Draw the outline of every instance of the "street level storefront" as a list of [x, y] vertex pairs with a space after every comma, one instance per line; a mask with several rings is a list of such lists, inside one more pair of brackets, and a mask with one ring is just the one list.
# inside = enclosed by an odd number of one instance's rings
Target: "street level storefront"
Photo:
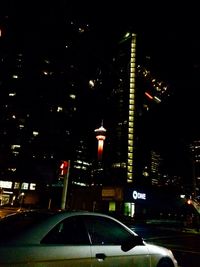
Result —
[[148, 207], [148, 201], [149, 195], [147, 191], [143, 189], [132, 187], [127, 187], [125, 188], [124, 189], [124, 215], [137, 218], [138, 219], [145, 220], [146, 218]]
[[38, 196], [35, 194], [34, 194], [36, 190], [36, 185], [35, 183], [19, 182], [8, 181], [0, 180], [0, 206], [3, 205], [9, 204], [13, 205], [14, 203], [27, 204], [25, 203], [35, 204], [38, 200]]
[[123, 215], [133, 217], [137, 216], [142, 218], [146, 215], [148, 196], [146, 192], [132, 187], [128, 188], [108, 186], [102, 186], [104, 187], [98, 186], [100, 187], [80, 188], [74, 188], [71, 195], [70, 208], [75, 209], [83, 209], [108, 213], [111, 213], [117, 215]]
[[68, 198], [69, 208], [77, 210], [77, 209], [82, 210], [95, 211], [108, 213], [109, 212], [114, 212], [118, 213], [121, 211], [121, 207], [123, 202], [123, 189], [120, 187], [111, 187], [94, 186], [90, 187], [77, 187], [71, 188], [71, 191], [69, 195], [68, 193]]
[[104, 211], [108, 212], [121, 214], [123, 199], [123, 188], [121, 187], [103, 187], [102, 190], [102, 206], [101, 204], [103, 211]]
[[146, 219], [161, 218], [170, 218], [178, 215], [181, 211], [181, 207], [183, 204], [179, 197], [177, 193], [171, 190], [167, 190], [162, 188], [154, 188], [150, 187], [146, 188], [142, 188], [131, 186], [120, 187], [108, 186], [93, 186], [86, 188], [73, 188], [68, 195], [69, 200], [68, 203], [69, 203], [68, 207], [71, 209], [77, 209], [95, 211], [103, 212], [107, 213], [111, 213], [115, 215], [122, 215], [133, 218], [137, 220], [145, 221]]
[[128, 216], [134, 217], [135, 219], [144, 220], [149, 219], [174, 218], [181, 217], [183, 213], [184, 201], [180, 198], [180, 194], [171, 188], [156, 188], [151, 187], [147, 188], [126, 187], [124, 190], [124, 214]]

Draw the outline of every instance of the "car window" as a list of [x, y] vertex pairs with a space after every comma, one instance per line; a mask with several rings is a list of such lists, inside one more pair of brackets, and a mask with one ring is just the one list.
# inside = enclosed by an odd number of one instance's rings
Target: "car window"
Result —
[[113, 220], [105, 217], [93, 216], [85, 216], [84, 221], [85, 219], [86, 226], [90, 236], [91, 241], [93, 245], [120, 245], [126, 240], [132, 236], [132, 233], [131, 233], [120, 224]]
[[9, 215], [5, 217], [0, 220], [0, 243], [3, 243], [16, 238], [16, 236], [19, 236], [27, 230], [36, 225], [42, 222], [50, 216], [51, 216], [51, 212], [44, 212], [44, 213], [35, 211], [37, 212], [25, 212]]
[[82, 221], [80, 216], [74, 216], [64, 220], [58, 224], [45, 236], [41, 242], [43, 244], [57, 244], [76, 245], [87, 245], [91, 242], [89, 242], [89, 237]]

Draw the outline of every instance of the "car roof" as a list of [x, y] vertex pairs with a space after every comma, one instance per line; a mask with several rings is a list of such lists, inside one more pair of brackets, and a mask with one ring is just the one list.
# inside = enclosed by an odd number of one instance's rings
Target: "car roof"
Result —
[[[122, 223], [113, 217], [103, 213], [86, 211], [79, 211], [75, 210], [71, 211], [67, 210], [30, 210], [28, 211], [22, 211], [22, 212], [6, 216], [6, 217], [0, 220], [0, 233], [1, 237], [0, 244], [10, 243], [15, 244], [33, 244], [33, 243], [37, 244], [41, 241], [41, 236], [44, 235], [53, 228], [56, 224], [60, 222], [64, 219], [69, 217], [82, 215], [97, 216], [106, 217], [116, 221], [121, 224], [131, 232], [133, 231]], [[17, 226], [22, 227], [22, 224], [25, 224], [25, 229], [21, 229], [21, 233], [17, 227]], [[9, 233], [5, 234], [6, 231], [2, 231], [4, 227], [7, 231]], [[13, 228], [10, 232], [9, 224]], [[26, 228], [26, 225], [30, 226], [30, 228]], [[29, 222], [27, 225], [25, 221]], [[17, 223], [15, 225], [15, 219]], [[6, 236], [9, 235], [9, 238]], [[29, 220], [30, 217], [30, 222]], [[16, 231], [15, 229], [16, 226]]]

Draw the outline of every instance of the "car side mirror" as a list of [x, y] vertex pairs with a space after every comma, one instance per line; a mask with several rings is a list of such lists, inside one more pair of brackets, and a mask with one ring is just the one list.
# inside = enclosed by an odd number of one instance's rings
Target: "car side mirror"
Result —
[[130, 250], [136, 246], [140, 245], [144, 245], [143, 239], [139, 236], [134, 236], [134, 235], [124, 241], [122, 245], [121, 246], [122, 251], [126, 252]]

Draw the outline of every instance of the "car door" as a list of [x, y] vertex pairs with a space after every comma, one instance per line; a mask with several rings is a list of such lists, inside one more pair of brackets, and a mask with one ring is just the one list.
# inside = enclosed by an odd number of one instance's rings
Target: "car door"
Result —
[[[44, 259], [45, 261], [43, 266], [60, 267], [91, 267], [91, 248], [89, 239], [88, 234], [82, 222], [81, 217], [77, 216], [74, 216], [67, 218], [61, 222], [45, 236], [41, 242], [41, 246], [40, 261]], [[37, 255], [38, 258], [38, 252]]]
[[90, 267], [91, 265], [91, 256], [90, 249], [87, 245], [83, 250], [82, 246], [64, 245], [54, 245], [56, 244], [49, 245], [44, 245], [40, 246], [36, 245], [33, 246], [7, 247], [0, 249], [0, 267], [43, 267], [81, 267], [79, 266]]
[[[0, 230], [1, 234], [0, 255], [0, 266], [10, 266], [26, 267], [24, 266], [33, 267], [75, 267], [91, 267], [91, 246], [88, 234], [80, 217], [73, 216], [69, 217], [63, 217], [57, 223], [57, 219], [53, 220], [49, 224], [44, 221], [43, 224], [37, 224], [39, 216], [43, 219], [46, 214], [32, 213], [31, 212], [11, 217], [7, 217], [7, 219], [1, 221], [1, 226]], [[30, 230], [26, 232], [24, 237], [23, 235], [23, 229], [28, 229]], [[32, 228], [29, 228], [32, 225], [36, 226]], [[11, 240], [9, 243], [9, 236]], [[56, 226], [49, 226], [54, 225]]]
[[117, 222], [113, 220], [106, 217], [92, 216], [86, 216], [85, 219], [87, 227], [90, 237], [92, 245], [91, 244], [92, 262], [92, 267], [96, 267], [98, 266], [105, 267], [109, 266], [116, 267], [139, 267], [143, 266], [148, 267], [150, 266], [150, 259], [148, 251], [144, 244], [138, 245], [127, 251], [123, 251], [121, 245], [125, 242], [130, 238], [134, 238], [133, 234]]

